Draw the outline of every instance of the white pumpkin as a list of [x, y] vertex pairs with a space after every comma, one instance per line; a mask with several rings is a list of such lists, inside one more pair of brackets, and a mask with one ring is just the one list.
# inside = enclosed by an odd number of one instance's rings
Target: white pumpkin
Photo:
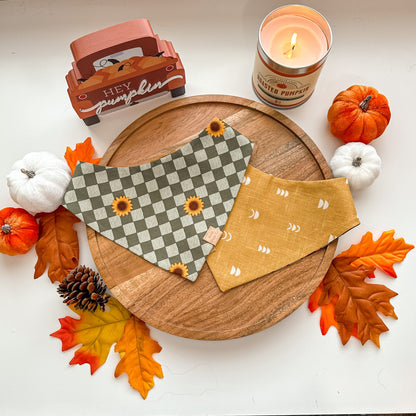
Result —
[[7, 177], [7, 182], [11, 198], [22, 207], [32, 213], [49, 212], [53, 212], [61, 205], [64, 194], [71, 178], [71, 172], [66, 161], [49, 152], [32, 152], [27, 154], [20, 160], [14, 163]]
[[336, 177], [346, 177], [351, 190], [357, 190], [365, 188], [371, 185], [381, 172], [381, 160], [373, 146], [365, 144], [361, 142], [351, 142], [341, 146], [336, 150], [334, 155], [329, 164], [335, 178]]

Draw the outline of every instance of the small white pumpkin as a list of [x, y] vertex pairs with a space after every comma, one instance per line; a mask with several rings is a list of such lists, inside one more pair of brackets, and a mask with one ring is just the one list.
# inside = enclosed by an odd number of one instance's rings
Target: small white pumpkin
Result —
[[49, 212], [53, 212], [61, 205], [64, 194], [71, 178], [71, 172], [66, 161], [49, 152], [32, 152], [27, 154], [20, 160], [14, 163], [7, 177], [7, 182], [11, 198], [23, 208], [32, 213]]
[[361, 142], [351, 142], [339, 147], [335, 152], [334, 155], [329, 164], [335, 178], [336, 177], [346, 177], [351, 190], [357, 190], [365, 188], [371, 185], [381, 172], [381, 160], [373, 146], [365, 144]]

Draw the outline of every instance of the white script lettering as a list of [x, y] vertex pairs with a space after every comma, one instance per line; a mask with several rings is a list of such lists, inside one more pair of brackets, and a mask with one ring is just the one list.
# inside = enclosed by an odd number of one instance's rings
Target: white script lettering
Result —
[[[93, 106], [87, 109], [80, 109], [81, 112], [89, 112], [96, 109], [96, 114], [100, 114], [106, 106], [112, 106], [122, 101], [127, 105], [131, 103], [132, 98], [139, 95], [144, 95], [153, 91], [157, 89], [161, 89], [172, 80], [180, 78], [182, 79], [184, 77], [181, 75], [176, 75], [162, 82], [158, 81], [153, 84], [149, 83], [145, 78], [140, 83], [139, 88], [135, 90], [133, 89], [128, 92], [107, 100], [103, 100], [99, 102]], [[103, 91], [106, 97], [108, 97], [110, 90], [113, 96], [113, 89], [111, 88]], [[124, 84], [129, 90], [130, 83]]]

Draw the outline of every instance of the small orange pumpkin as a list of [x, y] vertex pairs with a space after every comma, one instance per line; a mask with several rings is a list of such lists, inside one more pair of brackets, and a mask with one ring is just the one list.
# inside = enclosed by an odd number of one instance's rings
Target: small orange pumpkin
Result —
[[29, 251], [32, 246], [36, 243], [39, 233], [39, 227], [35, 217], [22, 208], [8, 207], [0, 210], [0, 251], [1, 253], [13, 256], [19, 254], [23, 254]]
[[366, 86], [355, 85], [339, 93], [335, 98], [328, 112], [327, 118], [330, 124], [330, 131], [336, 137], [340, 139], [345, 143], [352, 142], [362, 142], [367, 144], [381, 135], [386, 128], [390, 120], [391, 115], [389, 106], [386, 97], [378, 92], [375, 88]]

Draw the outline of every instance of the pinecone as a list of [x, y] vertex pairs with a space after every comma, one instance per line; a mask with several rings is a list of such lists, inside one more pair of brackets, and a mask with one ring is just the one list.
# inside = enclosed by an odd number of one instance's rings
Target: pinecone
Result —
[[106, 293], [107, 287], [100, 275], [91, 269], [82, 265], [80, 265], [74, 269], [63, 279], [58, 288], [58, 293], [64, 298], [63, 302], [69, 305], [73, 304], [75, 308], [95, 312], [98, 306], [103, 311], [105, 310], [105, 306], [110, 296]]

